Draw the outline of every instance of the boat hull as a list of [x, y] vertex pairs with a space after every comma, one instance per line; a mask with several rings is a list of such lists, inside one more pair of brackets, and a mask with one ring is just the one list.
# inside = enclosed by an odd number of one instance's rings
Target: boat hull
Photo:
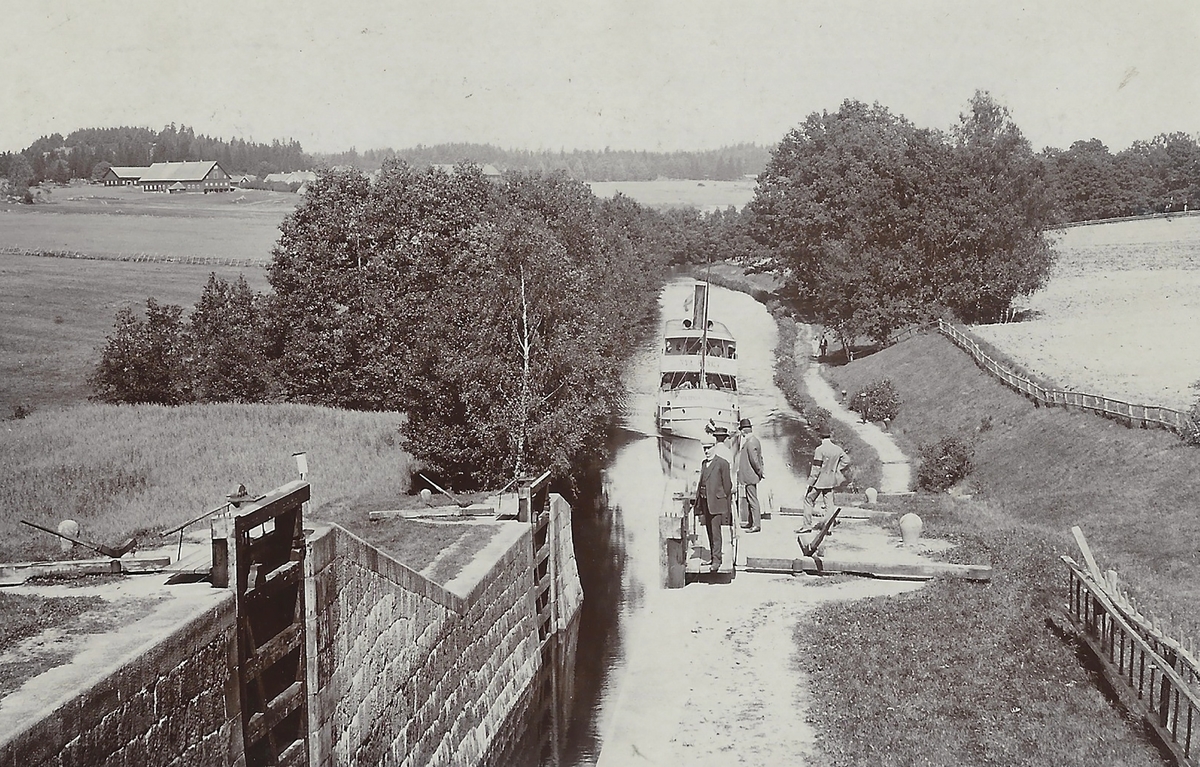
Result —
[[714, 427], [723, 427], [731, 434], [736, 432], [740, 414], [736, 393], [721, 390], [687, 389], [660, 392], [656, 417], [658, 428], [663, 436], [701, 440]]

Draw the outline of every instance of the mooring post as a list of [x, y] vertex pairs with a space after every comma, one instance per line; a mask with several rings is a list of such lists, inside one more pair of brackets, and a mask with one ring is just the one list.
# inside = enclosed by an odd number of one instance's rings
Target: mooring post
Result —
[[659, 517], [660, 559], [660, 585], [665, 588], [682, 588], [686, 583], [684, 518], [682, 516], [668, 515]]
[[231, 561], [229, 540], [232, 529], [232, 516], [227, 509], [210, 518], [211, 542], [212, 561], [210, 573], [210, 580], [214, 588], [228, 588]]

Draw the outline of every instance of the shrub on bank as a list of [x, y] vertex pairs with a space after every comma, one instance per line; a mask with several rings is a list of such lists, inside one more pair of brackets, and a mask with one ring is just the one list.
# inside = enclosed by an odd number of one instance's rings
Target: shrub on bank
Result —
[[[1185, 427], [1184, 439], [1187, 444], [1193, 446], [1200, 446], [1200, 396], [1198, 396], [1194, 402], [1188, 413], [1188, 421]], [[1200, 390], [1200, 382], [1193, 384], [1192, 388]]]
[[886, 420], [894, 420], [897, 416], [901, 400], [895, 388], [889, 379], [880, 379], [871, 382], [855, 394], [851, 402], [851, 409], [860, 414], [865, 422], [878, 422]]
[[917, 483], [920, 488], [939, 493], [949, 488], [967, 476], [973, 470], [973, 449], [969, 443], [955, 436], [947, 436], [936, 442], [924, 444], [920, 448], [920, 462], [917, 475]]

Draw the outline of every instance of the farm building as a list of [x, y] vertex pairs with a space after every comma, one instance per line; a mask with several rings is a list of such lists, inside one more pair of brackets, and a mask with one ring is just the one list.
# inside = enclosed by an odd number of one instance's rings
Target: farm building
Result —
[[269, 184], [300, 184], [317, 180], [317, 173], [310, 171], [294, 171], [287, 173], [272, 173], [265, 176], [263, 182]]
[[104, 186], [113, 186], [136, 185], [145, 173], [150, 170], [149, 166], [111, 166], [102, 178]]
[[223, 192], [232, 190], [229, 174], [215, 161], [199, 161], [197, 162], [172, 162], [154, 163], [142, 176], [139, 183], [143, 191], [166, 192]]

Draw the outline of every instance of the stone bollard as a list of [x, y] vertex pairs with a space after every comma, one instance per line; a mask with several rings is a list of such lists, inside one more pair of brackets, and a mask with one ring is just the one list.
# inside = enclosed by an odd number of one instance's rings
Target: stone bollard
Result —
[[916, 514], [911, 512], [903, 515], [899, 521], [903, 545], [915, 545], [919, 541], [923, 527], [923, 523], [920, 517]]
[[431, 491], [427, 488], [420, 490], [420, 497], [423, 504], [427, 506], [431, 506]]
[[865, 491], [868, 503], [873, 505], [877, 502], [878, 492], [876, 488], [872, 487], [868, 487]]
[[[78, 538], [80, 534], [80, 526], [76, 521], [69, 519], [65, 519], [58, 525], [57, 529], [60, 534], [72, 538]], [[61, 537], [59, 541], [61, 553], [68, 554], [72, 552], [75, 546], [74, 542]]]

